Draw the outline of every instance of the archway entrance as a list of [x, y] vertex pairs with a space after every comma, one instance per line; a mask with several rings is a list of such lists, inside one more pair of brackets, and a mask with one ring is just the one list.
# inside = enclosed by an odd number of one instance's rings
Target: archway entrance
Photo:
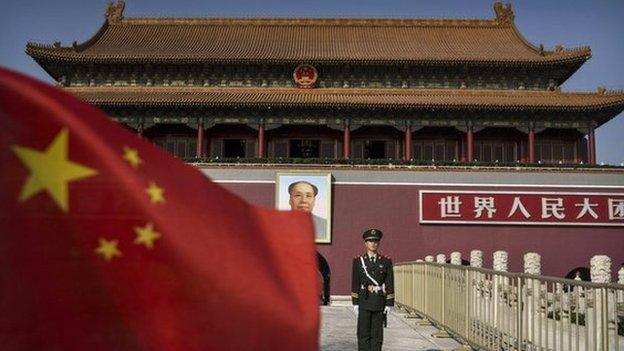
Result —
[[321, 289], [319, 293], [320, 297], [320, 304], [324, 305], [328, 305], [330, 302], [330, 281], [331, 273], [329, 265], [327, 261], [321, 254], [317, 252], [318, 269], [319, 275], [319, 280], [321, 285]]
[[[565, 279], [575, 279], [577, 275], [581, 278], [582, 281], [591, 281], [591, 278], [590, 269], [586, 267], [577, 267], [572, 270], [566, 274]], [[569, 285], [564, 285], [564, 291], [567, 292], [571, 289]]]

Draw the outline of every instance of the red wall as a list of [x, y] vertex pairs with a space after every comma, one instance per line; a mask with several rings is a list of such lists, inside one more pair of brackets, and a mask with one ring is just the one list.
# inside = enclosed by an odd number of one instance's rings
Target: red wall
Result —
[[[411, 261], [444, 252], [449, 257], [452, 251], [460, 251], [463, 259], [468, 260], [471, 249], [481, 249], [484, 254], [484, 268], [492, 268], [492, 252], [499, 250], [509, 251], [509, 270], [520, 273], [523, 269], [523, 255], [527, 252], [538, 252], [542, 257], [542, 271], [544, 275], [563, 277], [574, 268], [582, 266], [588, 267], [591, 256], [604, 253], [612, 258], [612, 270], [615, 275], [624, 259], [624, 227], [582, 227], [479, 225], [420, 225], [418, 215], [418, 191], [422, 189], [443, 189], [435, 186], [393, 185], [339, 185], [333, 185], [332, 244], [317, 244], [318, 252], [324, 256], [331, 268], [331, 295], [350, 295], [350, 277], [352, 258], [364, 252], [361, 233], [368, 228], [380, 228], [384, 234], [380, 250], [382, 254], [390, 256], [396, 262]], [[274, 207], [274, 184], [243, 184], [225, 183], [224, 186], [254, 204], [270, 207]], [[533, 189], [524, 187], [522, 191], [565, 192], [570, 191], [613, 192], [613, 189], [555, 189], [543, 188]], [[476, 190], [484, 188], [458, 187], [454, 190]], [[514, 188], [497, 187], [496, 190], [509, 190]], [[443, 190], [453, 190], [446, 186]]]

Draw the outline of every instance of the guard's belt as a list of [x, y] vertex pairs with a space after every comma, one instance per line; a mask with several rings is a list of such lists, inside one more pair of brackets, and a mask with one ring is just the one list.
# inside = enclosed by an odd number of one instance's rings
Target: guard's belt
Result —
[[367, 290], [371, 293], [383, 294], [384, 292], [381, 286], [369, 285], [367, 286]]

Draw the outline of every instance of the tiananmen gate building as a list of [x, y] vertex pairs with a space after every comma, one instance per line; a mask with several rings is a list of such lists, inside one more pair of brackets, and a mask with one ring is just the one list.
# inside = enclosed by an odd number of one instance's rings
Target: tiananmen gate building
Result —
[[385, 234], [380, 250], [400, 262], [458, 250], [467, 259], [471, 249], [484, 250], [487, 267], [495, 250], [509, 251], [511, 271], [522, 271], [522, 254], [535, 251], [543, 256], [542, 267], [546, 275], [562, 276], [587, 265], [592, 254], [607, 254], [617, 263], [624, 262], [624, 169], [596, 166], [595, 130], [624, 110], [624, 91], [563, 92], [560, 86], [592, 56], [589, 47], [547, 49], [528, 42], [517, 29], [511, 5], [494, 2], [494, 18], [481, 19], [140, 18], [124, 17], [124, 1], [109, 4], [103, 26], [88, 41], [67, 46], [27, 43], [27, 53], [65, 90], [103, 109], [113, 119], [186, 161], [253, 204], [288, 209], [286, 185], [300, 178], [318, 185], [316, 205], [325, 230], [317, 238], [320, 267], [332, 295], [349, 295], [351, 259], [363, 251], [361, 233], [368, 228], [380, 228]]

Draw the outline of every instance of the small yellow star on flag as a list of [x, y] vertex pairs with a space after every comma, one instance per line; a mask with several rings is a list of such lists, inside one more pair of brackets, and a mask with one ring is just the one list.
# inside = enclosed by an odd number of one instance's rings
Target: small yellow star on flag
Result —
[[134, 168], [138, 168], [139, 165], [143, 162], [139, 155], [138, 151], [136, 149], [125, 146], [123, 147], [124, 153], [123, 159], [127, 161]]
[[99, 238], [99, 247], [95, 250], [96, 254], [102, 255], [105, 260], [108, 261], [117, 256], [118, 257], [122, 256], [121, 251], [117, 248], [118, 242], [117, 240], [107, 240], [104, 238]]
[[139, 245], [144, 244], [148, 249], [152, 249], [154, 245], [154, 241], [161, 237], [160, 233], [156, 232], [153, 227], [153, 223], [149, 222], [143, 227], [134, 227], [134, 230], [137, 235], [134, 243]]
[[69, 204], [68, 183], [75, 180], [91, 177], [98, 174], [97, 170], [82, 165], [68, 160], [68, 132], [67, 128], [63, 128], [43, 152], [23, 146], [13, 145], [12, 148], [14, 152], [30, 172], [28, 179], [22, 188], [18, 202], [24, 202], [44, 189], [57, 205], [65, 212], [69, 212]]
[[149, 186], [146, 190], [146, 191], [149, 195], [152, 203], [163, 203], [165, 202], [164, 193], [164, 189], [158, 186], [155, 182], [151, 181], [150, 182]]

